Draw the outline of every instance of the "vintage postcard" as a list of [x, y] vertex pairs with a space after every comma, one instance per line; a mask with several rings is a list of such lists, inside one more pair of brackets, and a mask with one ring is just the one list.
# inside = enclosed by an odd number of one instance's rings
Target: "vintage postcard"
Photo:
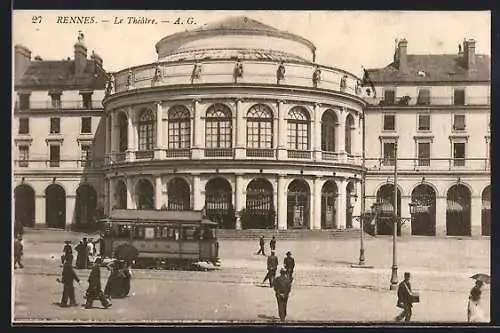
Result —
[[333, 11], [13, 10], [12, 208], [13, 212], [12, 323], [223, 323], [263, 323], [281, 325], [300, 323], [473, 323], [490, 321], [490, 259], [491, 200], [490, 159], [491, 70], [490, 11]]

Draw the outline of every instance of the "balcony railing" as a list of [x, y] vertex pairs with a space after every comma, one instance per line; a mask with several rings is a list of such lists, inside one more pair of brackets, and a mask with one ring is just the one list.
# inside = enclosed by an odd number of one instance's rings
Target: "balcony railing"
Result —
[[322, 159], [325, 160], [338, 160], [339, 158], [339, 154], [338, 152], [330, 151], [322, 151]]
[[275, 154], [275, 150], [273, 149], [263, 149], [247, 148], [246, 151], [246, 156], [249, 157], [271, 158], [274, 158]]
[[153, 159], [154, 157], [154, 151], [152, 150], [146, 150], [142, 151], [136, 151], [135, 154], [136, 159]]
[[16, 101], [15, 105], [15, 109], [18, 110], [49, 109], [74, 109], [81, 110], [102, 109], [103, 107], [101, 101], [92, 101], [89, 103], [85, 103], [82, 101], [72, 100], [74, 101], [62, 101], [58, 102], [54, 101], [32, 101], [27, 105], [22, 105]]
[[[457, 170], [486, 171], [490, 169], [490, 160], [487, 158], [397, 158], [397, 164], [398, 170], [417, 171], [434, 171]], [[385, 171], [394, 169], [394, 158], [365, 158], [365, 165], [369, 171], [373, 171], [380, 170]]]
[[437, 96], [424, 99], [420, 99], [417, 97], [409, 97], [411, 98], [405, 97], [399, 97], [392, 100], [386, 100], [382, 97], [376, 98], [367, 98], [366, 100], [370, 106], [391, 107], [420, 106], [422, 107], [429, 106], [449, 106], [472, 105], [490, 105], [490, 96], [473, 96], [469, 97], [462, 101], [454, 100], [453, 96]]
[[102, 168], [104, 160], [100, 159], [85, 160], [77, 159], [62, 159], [58, 160], [36, 159], [31, 159], [29, 160], [14, 160], [15, 167], [24, 168], [22, 169], [28, 168], [31, 170], [36, 170], [51, 169], [55, 168], [60, 169], [91, 169], [96, 170]]
[[214, 158], [221, 157], [233, 157], [233, 152], [232, 148], [208, 148], [206, 149], [205, 150], [205, 157], [210, 157]]
[[287, 153], [288, 158], [291, 159], [311, 159], [311, 152], [309, 151], [292, 150], [288, 150]]

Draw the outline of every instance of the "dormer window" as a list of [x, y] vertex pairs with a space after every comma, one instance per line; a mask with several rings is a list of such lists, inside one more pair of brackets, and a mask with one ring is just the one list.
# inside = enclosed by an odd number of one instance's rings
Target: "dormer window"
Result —
[[454, 97], [453, 104], [456, 105], [465, 105], [465, 90], [463, 89], [454, 89]]
[[28, 110], [30, 107], [30, 94], [19, 94], [19, 109], [22, 110]]
[[51, 104], [53, 108], [60, 108], [61, 106], [61, 93], [56, 92], [54, 93], [50, 93], [51, 99]]
[[395, 91], [393, 90], [388, 89], [384, 90], [384, 104], [388, 105], [392, 105], [395, 104]]
[[417, 101], [417, 105], [429, 105], [430, 103], [430, 89], [420, 89], [418, 95]]
[[92, 93], [90, 92], [86, 93], [81, 93], [83, 105], [83, 109], [92, 109]]

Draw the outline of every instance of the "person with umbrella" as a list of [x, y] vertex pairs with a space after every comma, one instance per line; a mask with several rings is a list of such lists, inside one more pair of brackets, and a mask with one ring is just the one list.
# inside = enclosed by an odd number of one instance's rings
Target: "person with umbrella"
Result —
[[79, 285], [80, 281], [72, 266], [73, 255], [71, 254], [65, 257], [66, 258], [63, 264], [62, 278], [61, 280], [57, 279], [57, 281], [63, 284], [63, 293], [62, 298], [60, 304], [61, 307], [68, 307], [68, 300], [70, 301], [69, 306], [77, 306], [75, 295], [75, 290], [73, 282], [76, 281]]
[[100, 267], [102, 263], [102, 260], [99, 256], [94, 262], [91, 272], [88, 279], [89, 285], [86, 294], [86, 298], [87, 300], [84, 308], [88, 309], [92, 308], [93, 303], [95, 300], [99, 300], [105, 309], [112, 305], [104, 295], [101, 285], [101, 276]]
[[484, 283], [489, 283], [490, 279], [489, 275], [485, 274], [474, 274], [471, 278], [475, 279], [475, 285], [471, 290], [469, 296], [467, 308], [467, 322], [483, 322], [487, 321], [485, 318], [481, 305], [481, 296], [482, 292], [481, 288]]

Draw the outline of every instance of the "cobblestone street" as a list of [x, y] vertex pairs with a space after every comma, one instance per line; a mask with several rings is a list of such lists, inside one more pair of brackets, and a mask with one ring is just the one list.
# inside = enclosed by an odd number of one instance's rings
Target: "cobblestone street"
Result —
[[[15, 321], [69, 321], [73, 320], [90, 321], [225, 321], [268, 322], [276, 320], [277, 312], [274, 294], [271, 289], [260, 284], [265, 274], [265, 257], [254, 255], [258, 245], [254, 242], [221, 240], [220, 244], [222, 267], [214, 271], [176, 271], [134, 270], [131, 295], [127, 298], [114, 300], [111, 308], [104, 310], [97, 301], [94, 309], [86, 310], [80, 307], [60, 308], [56, 304], [60, 299], [62, 288], [55, 280], [60, 274], [59, 259], [62, 243], [49, 242], [45, 235], [32, 233], [25, 236], [25, 269], [14, 270], [15, 296]], [[281, 262], [286, 251], [291, 250], [296, 260], [296, 276], [289, 302], [287, 321], [318, 321], [328, 322], [351, 321], [392, 321], [398, 310], [395, 306], [397, 292], [389, 290], [390, 269], [392, 254], [390, 237], [380, 237], [366, 240], [366, 256], [373, 269], [357, 269], [349, 266], [357, 261], [360, 241], [353, 239], [318, 241], [278, 241], [277, 252]], [[472, 274], [480, 272], [489, 273], [490, 239], [412, 238], [398, 239], [399, 279], [405, 270], [412, 272], [412, 286], [421, 295], [421, 303], [415, 305], [413, 320], [417, 322], [465, 322], [468, 293], [473, 284]], [[483, 292], [483, 308], [489, 315], [489, 285]], [[82, 288], [86, 288], [89, 271], [79, 269], [78, 274], [82, 280]], [[102, 282], [104, 287], [109, 272], [102, 269]], [[82, 302], [82, 294], [77, 287], [77, 301]]]

